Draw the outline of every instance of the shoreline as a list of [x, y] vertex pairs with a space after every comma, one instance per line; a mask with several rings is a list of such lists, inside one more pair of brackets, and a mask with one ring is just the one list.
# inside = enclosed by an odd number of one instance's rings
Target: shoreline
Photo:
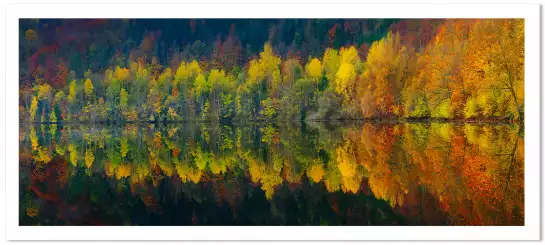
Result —
[[219, 124], [266, 124], [311, 123], [338, 124], [351, 123], [377, 123], [390, 124], [413, 123], [443, 123], [466, 124], [479, 124], [483, 123], [492, 124], [509, 124], [511, 125], [520, 124], [524, 125], [524, 121], [496, 119], [453, 119], [431, 118], [424, 119], [396, 118], [363, 118], [359, 119], [350, 119], [320, 120], [293, 120], [289, 121], [261, 120], [249, 120], [245, 122], [237, 121], [194, 120], [177, 120], [155, 121], [144, 120], [128, 121], [71, 121], [49, 122], [32, 122], [22, 121], [18, 123], [21, 125], [72, 125], [76, 124], [81, 125], [115, 125], [138, 124], [181, 124], [196, 123]]

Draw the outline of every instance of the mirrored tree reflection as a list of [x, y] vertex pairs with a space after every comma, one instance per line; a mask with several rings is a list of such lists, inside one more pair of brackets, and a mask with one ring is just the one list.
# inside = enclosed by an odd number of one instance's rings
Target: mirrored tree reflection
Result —
[[289, 125], [267, 124], [235, 125], [205, 124], [128, 124], [122, 127], [71, 125], [22, 125], [20, 129], [20, 225], [524, 225], [524, 140], [517, 125], [434, 123], [357, 123], [346, 125], [330, 125], [318, 123]]

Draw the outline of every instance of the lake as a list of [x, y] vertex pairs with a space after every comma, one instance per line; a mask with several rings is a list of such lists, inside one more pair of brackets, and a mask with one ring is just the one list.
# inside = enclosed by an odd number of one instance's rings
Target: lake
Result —
[[19, 225], [524, 225], [524, 137], [518, 125], [501, 124], [443, 123], [396, 123], [354, 122], [350, 123], [308, 123], [288, 125], [266, 124], [232, 125], [187, 123], [183, 124], [65, 125], [22, 124], [20, 128]]

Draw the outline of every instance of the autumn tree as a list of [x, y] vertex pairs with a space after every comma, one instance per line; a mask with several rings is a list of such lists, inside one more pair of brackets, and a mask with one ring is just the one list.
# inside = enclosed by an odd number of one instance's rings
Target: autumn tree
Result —
[[367, 57], [364, 70], [361, 76], [361, 81], [358, 85], [358, 94], [361, 111], [365, 117], [381, 117], [402, 116], [403, 102], [401, 98], [402, 90], [407, 79], [411, 76], [412, 50], [401, 43], [399, 33], [389, 33], [387, 36], [373, 44], [370, 49]]
[[[464, 55], [460, 71], [466, 76], [464, 82], [472, 88], [471, 98], [478, 107], [478, 115], [486, 117], [505, 116], [511, 113], [519, 120], [523, 119], [524, 112], [523, 108], [524, 94], [524, 88], [523, 84], [524, 76], [524, 20], [511, 19], [509, 20], [482, 20], [474, 24], [468, 39], [467, 50]], [[474, 109], [471, 108], [472, 104], [466, 104], [467, 118]]]

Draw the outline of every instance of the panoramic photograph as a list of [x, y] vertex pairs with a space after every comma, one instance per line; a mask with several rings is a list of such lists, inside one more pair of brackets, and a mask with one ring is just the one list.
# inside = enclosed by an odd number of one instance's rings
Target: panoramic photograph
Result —
[[19, 187], [19, 226], [525, 226], [524, 139], [525, 19], [493, 19], [19, 19]]

